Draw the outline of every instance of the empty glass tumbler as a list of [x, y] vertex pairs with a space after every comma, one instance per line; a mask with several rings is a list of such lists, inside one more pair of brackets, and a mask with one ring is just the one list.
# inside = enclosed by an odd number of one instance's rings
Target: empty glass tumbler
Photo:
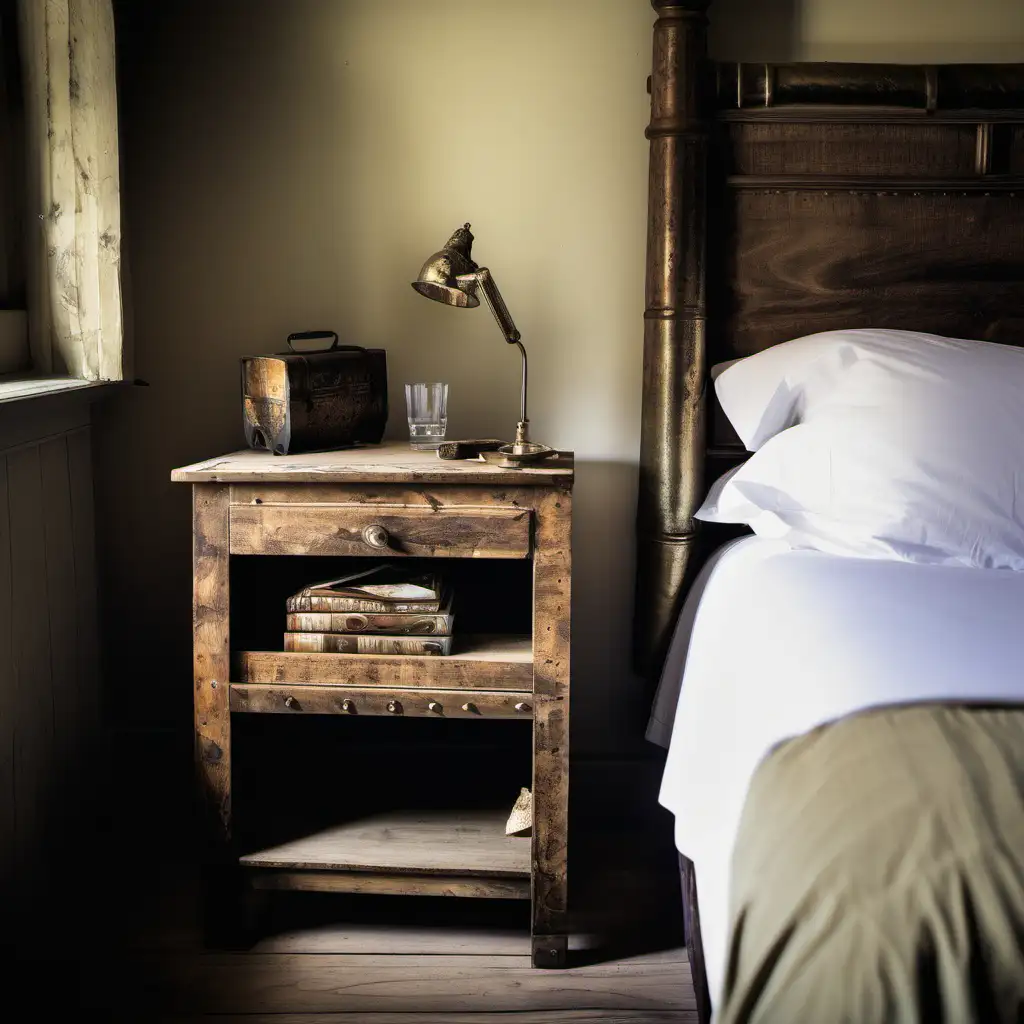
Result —
[[447, 425], [447, 405], [448, 385], [443, 383], [414, 383], [405, 385], [406, 398], [411, 448], [428, 450], [437, 448], [444, 439]]

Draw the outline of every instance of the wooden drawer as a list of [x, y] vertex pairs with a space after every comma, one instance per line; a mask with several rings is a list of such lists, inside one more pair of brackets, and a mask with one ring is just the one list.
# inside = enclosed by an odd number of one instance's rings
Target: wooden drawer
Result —
[[423, 508], [403, 506], [309, 503], [262, 503], [230, 506], [230, 553], [251, 555], [402, 556], [434, 557], [523, 558], [530, 556], [531, 511], [511, 508]]
[[402, 717], [512, 719], [530, 720], [533, 716], [533, 696], [531, 692], [464, 691], [358, 687], [232, 684], [229, 707], [235, 712], [297, 714], [333, 714]]

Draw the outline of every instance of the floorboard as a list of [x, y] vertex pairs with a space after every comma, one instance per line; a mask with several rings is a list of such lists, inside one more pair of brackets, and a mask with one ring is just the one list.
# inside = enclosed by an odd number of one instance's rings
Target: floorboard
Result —
[[[215, 952], [202, 948], [197, 853], [187, 842], [171, 842], [189, 836], [189, 823], [168, 802], [156, 800], [146, 779], [144, 806], [161, 810], [149, 825], [119, 839], [155, 856], [111, 860], [109, 878], [96, 883], [105, 900], [102, 917], [112, 943], [96, 945], [91, 961], [80, 964], [77, 1018], [122, 1024], [515, 1024], [696, 1024], [695, 1002], [681, 930], [676, 862], [670, 833], [643, 825], [586, 819], [576, 827], [570, 871], [571, 942], [568, 970], [534, 970], [529, 961], [529, 905], [519, 901], [290, 893], [262, 894], [252, 946], [240, 952]], [[162, 754], [187, 770], [189, 749]]]
[[134, 965], [133, 974], [156, 1004], [180, 1014], [245, 1015], [389, 1013], [451, 1015], [465, 1013], [502, 1015], [531, 1011], [563, 1014], [573, 1011], [687, 1011], [695, 1009], [686, 963], [641, 957], [629, 963], [611, 962], [565, 970], [534, 970], [524, 958], [479, 956], [445, 957], [336, 955], [215, 954]]
[[[293, 928], [259, 938], [251, 952], [281, 954], [385, 954], [449, 956], [470, 955], [529, 959], [531, 948], [529, 935], [525, 928], [473, 927], [468, 925], [440, 924], [419, 927], [413, 924], [400, 926], [356, 922], [340, 925], [335, 923], [303, 928]], [[569, 947], [579, 961], [589, 961], [605, 947], [602, 935], [575, 932], [570, 936]], [[685, 948], [679, 947], [647, 953], [651, 962], [662, 959], [673, 962], [686, 962]], [[626, 953], [619, 959], [632, 959]]]
[[161, 1019], [158, 1024], [269, 1024], [495, 1024], [499, 1019], [514, 1024], [698, 1024], [695, 1010], [646, 1010], [626, 1011], [576, 1010], [540, 1011], [528, 1010], [499, 1013], [426, 1013], [418, 1014], [398, 1013], [286, 1014], [226, 1015]]
[[[259, 938], [246, 952], [206, 952], [199, 941], [196, 887], [189, 879], [150, 876], [142, 892], [162, 894], [160, 904], [139, 905], [143, 917], [150, 920], [150, 932], [125, 932], [133, 950], [119, 963], [116, 1008], [101, 1006], [112, 979], [101, 974], [86, 978], [82, 1007], [107, 1013], [107, 1021], [145, 1021], [155, 1024], [423, 1024], [497, 1024], [498, 1020], [527, 1024], [657, 1024], [697, 1022], [688, 961], [678, 933], [660, 923], [654, 910], [659, 896], [664, 917], [667, 891], [649, 873], [621, 868], [603, 873], [578, 892], [579, 904], [591, 910], [576, 916], [568, 970], [535, 970], [530, 966], [527, 906], [507, 901], [480, 901], [403, 897], [323, 897], [313, 894], [274, 894], [262, 919]], [[605, 921], [598, 919], [604, 893]], [[616, 933], [625, 924], [629, 935]]]

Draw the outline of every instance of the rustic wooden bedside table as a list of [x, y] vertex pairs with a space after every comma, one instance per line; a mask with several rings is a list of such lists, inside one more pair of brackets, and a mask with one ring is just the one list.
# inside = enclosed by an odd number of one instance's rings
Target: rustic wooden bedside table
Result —
[[[444, 461], [401, 443], [345, 451], [280, 457], [246, 450], [173, 471], [172, 480], [193, 485], [194, 573], [194, 692], [197, 765], [214, 861], [255, 888], [532, 899], [532, 948], [534, 966], [564, 966], [567, 949], [567, 812], [568, 798], [572, 455], [567, 453], [528, 469], [505, 469], [481, 461]], [[532, 720], [533, 835], [531, 839], [505, 837], [503, 824], [512, 804], [507, 799], [492, 812], [407, 807], [348, 822], [268, 849], [241, 850], [232, 835], [232, 713], [440, 718]], [[474, 561], [470, 571], [484, 574], [504, 560], [532, 560], [532, 635], [459, 635], [456, 610], [456, 649], [450, 656], [413, 656], [283, 653], [281, 635], [269, 638], [263, 650], [239, 649], [232, 644], [232, 609], [242, 601], [269, 600], [246, 587], [232, 594], [232, 567], [238, 556], [286, 556], [422, 558]]]

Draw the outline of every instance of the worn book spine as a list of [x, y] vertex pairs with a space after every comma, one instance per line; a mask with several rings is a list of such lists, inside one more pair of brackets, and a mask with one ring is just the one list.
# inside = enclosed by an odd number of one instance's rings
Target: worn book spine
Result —
[[327, 613], [350, 612], [373, 613], [437, 613], [441, 605], [441, 600], [419, 601], [395, 601], [306, 594], [289, 597], [286, 604], [287, 613]]
[[405, 635], [446, 635], [451, 634], [454, 616], [450, 614], [399, 613], [395, 614], [343, 612], [296, 612], [287, 614], [287, 630], [293, 632], [324, 633], [385, 633]]
[[313, 632], [287, 632], [284, 637], [284, 652], [401, 655], [446, 655], [451, 653], [452, 639], [449, 635], [428, 638]]

